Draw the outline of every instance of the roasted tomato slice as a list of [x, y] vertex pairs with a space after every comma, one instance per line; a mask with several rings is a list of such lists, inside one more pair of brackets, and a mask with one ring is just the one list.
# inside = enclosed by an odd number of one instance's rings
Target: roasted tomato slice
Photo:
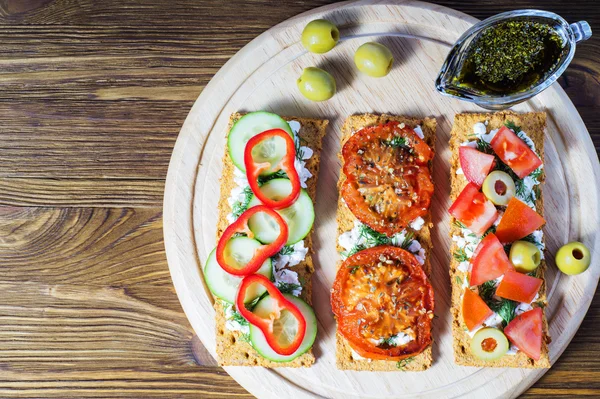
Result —
[[429, 207], [434, 188], [428, 166], [434, 155], [432, 149], [410, 128], [396, 122], [390, 122], [385, 124], [364, 128], [350, 137], [343, 147], [342, 152], [344, 163], [343, 169], [346, 179], [341, 189], [342, 196], [353, 214], [362, 222], [378, 232], [391, 235], [399, 232], [417, 217], [425, 215]]
[[529, 357], [535, 360], [539, 360], [541, 356], [543, 325], [543, 314], [542, 309], [538, 307], [524, 313], [515, 318], [505, 327], [504, 332], [509, 340]]
[[338, 271], [333, 286], [331, 297], [332, 308], [338, 323], [338, 330], [347, 340], [352, 348], [361, 356], [372, 359], [399, 360], [419, 354], [431, 343], [431, 321], [433, 317], [434, 301], [433, 290], [423, 270], [414, 256], [406, 250], [393, 246], [378, 246], [358, 252], [345, 260]]

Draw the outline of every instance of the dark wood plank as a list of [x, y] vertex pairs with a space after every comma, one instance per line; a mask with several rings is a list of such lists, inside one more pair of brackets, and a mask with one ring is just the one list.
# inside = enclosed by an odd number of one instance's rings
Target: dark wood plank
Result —
[[32, 281], [47, 284], [81, 284], [131, 288], [137, 285], [165, 286], [174, 291], [166, 263], [162, 235], [162, 208], [137, 209], [123, 208], [42, 208], [0, 207], [0, 282], [17, 284], [21, 282]]
[[120, 179], [60, 179], [38, 178], [22, 178], [0, 177], [0, 205], [18, 206], [71, 207], [111, 207], [115, 208], [122, 207], [161, 207], [164, 193], [164, 180]]

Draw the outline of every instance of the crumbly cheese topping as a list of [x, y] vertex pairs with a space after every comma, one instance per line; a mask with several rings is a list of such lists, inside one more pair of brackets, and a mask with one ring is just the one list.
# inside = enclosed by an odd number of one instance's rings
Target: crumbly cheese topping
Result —
[[[457, 248], [462, 250], [469, 260], [459, 262], [457, 269], [467, 275], [471, 270], [471, 265], [470, 261], [476, 248], [481, 240], [478, 236], [468, 229], [462, 227], [459, 233], [452, 236], [452, 240]], [[517, 192], [516, 197], [528, 205], [535, 210], [535, 202], [536, 198], [535, 187], [540, 184], [539, 180], [535, 177], [540, 174], [534, 172], [524, 178], [521, 192]], [[473, 127], [473, 135], [489, 144], [499, 129], [495, 129], [487, 133], [486, 123], [476, 123]], [[467, 333], [471, 338], [481, 328], [487, 327], [502, 328], [502, 319], [499, 314], [494, 312], [482, 325]], [[540, 249], [542, 259], [544, 259], [544, 253], [545, 245], [543, 241], [543, 232], [541, 229], [532, 233], [530, 237], [532, 242]], [[532, 303], [538, 301], [539, 297], [539, 292], [530, 303], [519, 303], [515, 309], [515, 315], [519, 315], [532, 309]], [[517, 134], [534, 152], [537, 152], [533, 140], [522, 131]], [[511, 345], [507, 355], [515, 355], [518, 351], [517, 346]], [[468, 145], [477, 148], [476, 141], [467, 141], [460, 145]], [[465, 277], [462, 281], [462, 288], [468, 288], [470, 284]], [[499, 209], [499, 216], [494, 225], [498, 225], [503, 215], [502, 209]], [[499, 284], [503, 277], [503, 276], [495, 280], [495, 286]], [[458, 168], [455, 174], [463, 174], [462, 168]]]

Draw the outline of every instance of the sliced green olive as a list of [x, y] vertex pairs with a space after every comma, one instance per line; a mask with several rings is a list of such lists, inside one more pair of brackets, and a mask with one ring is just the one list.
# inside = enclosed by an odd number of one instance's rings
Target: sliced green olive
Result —
[[530, 242], [524, 241], [516, 241], [511, 245], [510, 252], [510, 261], [518, 272], [525, 273], [531, 272], [537, 268], [541, 261], [541, 252], [537, 246]]
[[329, 51], [336, 45], [339, 40], [339, 29], [331, 22], [324, 19], [318, 19], [312, 21], [307, 24], [302, 33], [301, 40], [304, 47], [310, 52], [321, 54]]
[[471, 349], [473, 354], [480, 359], [487, 361], [499, 360], [501, 357], [505, 355], [509, 348], [509, 344], [507, 339], [503, 332], [495, 328], [486, 327], [477, 331], [473, 337], [471, 343]]
[[568, 275], [574, 275], [579, 274], [587, 270], [591, 262], [591, 255], [589, 250], [583, 243], [574, 241], [561, 247], [556, 254], [555, 258], [556, 264], [562, 272]]
[[301, 93], [310, 100], [315, 101], [324, 101], [330, 99], [335, 94], [336, 88], [336, 84], [332, 75], [322, 69], [314, 67], [309, 67], [304, 69], [302, 74], [297, 81], [297, 85]]
[[371, 77], [382, 77], [387, 75], [390, 71], [392, 67], [394, 59], [390, 50], [385, 46], [379, 43], [369, 42], [360, 46], [357, 50], [354, 56], [354, 62], [359, 71]]
[[500, 171], [492, 171], [485, 179], [482, 186], [482, 190], [484, 194], [490, 201], [496, 205], [507, 205], [510, 200], [515, 194], [515, 184], [512, 178], [507, 173]]

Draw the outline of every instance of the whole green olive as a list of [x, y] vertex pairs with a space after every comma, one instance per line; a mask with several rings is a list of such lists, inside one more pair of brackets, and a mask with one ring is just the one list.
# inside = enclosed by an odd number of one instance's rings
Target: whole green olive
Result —
[[324, 19], [318, 19], [310, 22], [306, 25], [302, 33], [301, 42], [307, 51], [320, 54], [328, 52], [336, 45], [339, 40], [339, 29], [331, 22]]
[[308, 67], [303, 70], [302, 74], [297, 81], [297, 85], [301, 93], [308, 99], [314, 101], [324, 101], [330, 99], [335, 94], [336, 88], [336, 84], [332, 75], [322, 69], [314, 67]]
[[369, 42], [360, 46], [357, 50], [354, 56], [354, 62], [359, 71], [371, 77], [382, 77], [387, 75], [390, 71], [392, 67], [394, 59], [390, 50], [385, 46], [379, 43]]
[[535, 244], [525, 241], [516, 241], [511, 245], [509, 258], [517, 271], [523, 273], [528, 273], [534, 271], [539, 265], [541, 261], [541, 252]]
[[574, 241], [561, 247], [556, 254], [555, 257], [556, 264], [562, 272], [568, 275], [574, 275], [579, 274], [587, 270], [591, 262], [591, 255], [589, 250], [583, 243]]

